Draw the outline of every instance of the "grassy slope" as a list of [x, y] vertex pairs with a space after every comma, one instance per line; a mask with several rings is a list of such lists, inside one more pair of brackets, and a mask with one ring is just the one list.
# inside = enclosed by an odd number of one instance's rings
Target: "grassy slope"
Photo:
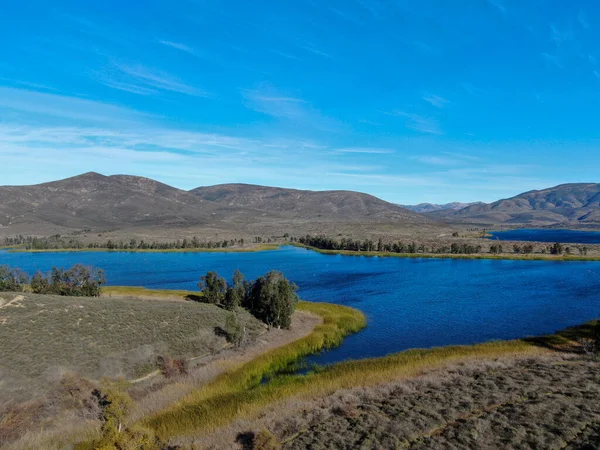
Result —
[[339, 345], [345, 336], [361, 329], [366, 325], [366, 317], [360, 312], [351, 308], [333, 304], [300, 302], [297, 309], [319, 315], [323, 318], [323, 323], [315, 328], [310, 335], [286, 346], [274, 350], [220, 376], [211, 383], [196, 391], [171, 408], [146, 420], [145, 425], [152, 427], [164, 438], [211, 428], [224, 424], [241, 413], [247, 414], [258, 411], [261, 407], [282, 397], [276, 382], [261, 384], [263, 378], [285, 369], [292, 363], [304, 356]]
[[483, 253], [479, 254], [447, 254], [425, 253], [399, 253], [370, 251], [372, 252], [362, 251], [334, 250], [326, 250], [301, 244], [293, 243], [292, 245], [324, 254], [354, 256], [371, 256], [390, 257], [413, 258], [429, 258], [452, 259], [464, 259], [479, 260], [483, 259], [500, 260], [533, 260], [556, 261], [600, 261], [600, 256], [578, 256], [574, 255], [570, 256], [561, 255], [539, 254], [487, 254]]
[[[155, 360], [158, 355], [170, 354], [174, 357], [191, 357], [218, 350], [226, 344], [224, 338], [216, 336], [214, 327], [224, 327], [228, 312], [216, 306], [194, 302], [165, 301], [149, 299], [142, 301], [132, 298], [80, 298], [30, 294], [0, 293], [5, 302], [23, 294], [24, 299], [0, 309], [0, 340], [2, 347], [0, 358], [4, 383], [0, 386], [0, 394], [18, 398], [42, 391], [52, 369], [74, 370], [84, 376], [97, 379], [103, 375], [133, 377], [155, 370]], [[244, 311], [243, 320], [252, 337], [263, 331], [263, 325]]]

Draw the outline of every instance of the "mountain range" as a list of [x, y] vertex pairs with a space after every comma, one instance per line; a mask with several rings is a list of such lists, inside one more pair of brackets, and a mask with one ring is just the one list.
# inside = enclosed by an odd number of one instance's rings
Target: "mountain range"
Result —
[[504, 199], [488, 204], [476, 204], [445, 215], [445, 219], [451, 221], [465, 221], [470, 223], [491, 224], [527, 225], [544, 226], [562, 224], [569, 226], [580, 224], [600, 224], [600, 183], [573, 183], [559, 185], [551, 188], [529, 191], [508, 199]]
[[86, 229], [101, 231], [140, 228], [173, 228], [220, 229], [261, 235], [267, 230], [293, 229], [297, 232], [342, 232], [345, 227], [371, 227], [386, 224], [400, 227], [443, 228], [436, 220], [413, 212], [368, 194], [351, 191], [310, 191], [240, 184], [229, 184], [201, 187], [186, 192], [148, 178], [125, 175], [106, 176], [92, 172], [62, 180], [30, 186], [0, 186], [0, 224], [5, 234], [10, 231], [36, 234]]
[[483, 202], [464, 203], [458, 202], [450, 202], [452, 203], [440, 204], [422, 203], [415, 205], [398, 205], [402, 207], [418, 213], [428, 213], [438, 211], [456, 211], [475, 204], [479, 204]]
[[62, 180], [30, 186], [0, 186], [0, 234], [50, 234], [84, 230], [98, 232], [129, 230], [130, 234], [146, 233], [155, 236], [158, 229], [167, 237], [186, 230], [254, 236], [290, 232], [298, 235], [306, 233], [341, 234], [361, 236], [411, 234], [425, 232], [444, 233], [454, 226], [472, 224], [489, 227], [501, 224], [513, 226], [600, 226], [600, 183], [566, 184], [547, 189], [531, 191], [492, 203], [431, 205], [427, 204], [403, 207], [364, 193], [349, 191], [311, 191], [242, 184], [226, 184], [200, 187], [185, 191], [148, 178], [125, 175], [106, 176], [91, 172]]

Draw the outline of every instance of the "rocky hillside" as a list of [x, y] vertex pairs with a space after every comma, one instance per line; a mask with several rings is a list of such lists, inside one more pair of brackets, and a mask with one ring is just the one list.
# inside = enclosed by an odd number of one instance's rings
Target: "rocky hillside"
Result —
[[[106, 176], [92, 172], [58, 181], [28, 186], [0, 186], [0, 229], [11, 234], [26, 233], [39, 230], [39, 234], [85, 229], [103, 231], [142, 228], [150, 230], [190, 227], [197, 229], [225, 229], [234, 231], [251, 230], [253, 234], [261, 234], [267, 231], [275, 233], [280, 229], [298, 232], [315, 232], [321, 229], [312, 225], [319, 223], [336, 225], [323, 230], [328, 232], [340, 229], [360, 229], [359, 224], [390, 224], [395, 227], [406, 228], [439, 227], [435, 220], [410, 211], [367, 194], [349, 191], [307, 191], [239, 184], [202, 187], [187, 192], [147, 178], [124, 175]], [[306, 226], [294, 230], [294, 224], [306, 224]]]
[[576, 183], [574, 184], [565, 184], [546, 189], [530, 191], [508, 199], [500, 200], [490, 204], [479, 204], [470, 206], [446, 216], [449, 220], [455, 220], [486, 224], [523, 224], [536, 225], [573, 224], [600, 224], [600, 183]]

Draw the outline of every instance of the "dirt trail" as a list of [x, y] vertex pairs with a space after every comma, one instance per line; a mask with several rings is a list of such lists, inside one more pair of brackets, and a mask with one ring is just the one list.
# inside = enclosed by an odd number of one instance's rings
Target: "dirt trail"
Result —
[[[241, 365], [273, 349], [281, 347], [306, 336], [323, 320], [319, 317], [303, 311], [297, 311], [293, 317], [291, 330], [281, 330], [273, 329], [260, 336], [250, 347], [241, 349], [230, 348], [222, 351], [215, 355], [207, 356], [200, 365], [192, 369], [187, 377], [175, 383], [170, 383], [159, 389], [146, 395], [138, 401], [130, 419], [137, 420], [152, 413], [167, 407], [199, 387], [211, 381], [216, 377], [228, 370]], [[159, 378], [150, 375], [150, 379]]]
[[8, 307], [12, 305], [17, 306], [23, 307], [24, 306], [15, 304], [24, 300], [24, 296], [22, 295], [18, 295], [6, 303], [4, 303], [5, 301], [6, 300], [0, 297], [0, 310]]

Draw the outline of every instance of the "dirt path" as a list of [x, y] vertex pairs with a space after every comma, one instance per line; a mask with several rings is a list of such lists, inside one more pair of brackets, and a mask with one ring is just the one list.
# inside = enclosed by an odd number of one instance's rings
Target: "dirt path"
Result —
[[[24, 300], [24, 296], [22, 295], [18, 295], [6, 303], [4, 303], [5, 299], [1, 298], [0, 299], [0, 309], [3, 309], [8, 307], [14, 304]], [[17, 306], [23, 306], [21, 305], [14, 305]]]
[[[137, 401], [130, 420], [137, 420], [167, 407], [199, 387], [209, 382], [219, 375], [230, 369], [241, 365], [273, 349], [284, 346], [309, 334], [322, 320], [321, 318], [303, 311], [297, 311], [293, 317], [291, 330], [281, 330], [273, 329], [260, 336], [250, 347], [239, 349], [226, 349], [215, 355], [208, 356], [201, 364], [193, 368], [186, 378], [155, 388], [151, 385], [144, 387], [138, 387], [141, 399]], [[143, 389], [150, 391], [144, 395]], [[160, 377], [150, 377], [156, 380]]]

